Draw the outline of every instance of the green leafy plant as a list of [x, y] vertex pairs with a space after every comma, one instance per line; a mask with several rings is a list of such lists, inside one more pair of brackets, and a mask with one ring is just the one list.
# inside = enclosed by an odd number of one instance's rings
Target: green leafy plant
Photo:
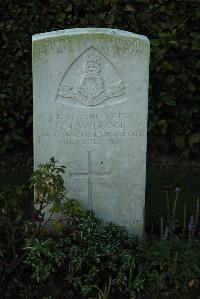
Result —
[[[66, 199], [66, 192], [63, 179], [61, 174], [65, 173], [64, 172], [64, 166], [56, 166], [56, 162], [53, 157], [52, 157], [49, 163], [41, 165], [39, 165], [37, 170], [33, 174], [30, 181], [31, 181], [30, 187], [34, 186], [35, 190], [35, 199], [34, 201], [37, 206], [37, 214], [42, 220], [44, 216], [43, 211], [48, 208], [49, 216], [42, 225], [46, 225], [51, 219], [52, 215], [56, 212], [60, 212], [63, 199]], [[47, 209], [46, 212], [47, 214]]]
[[61, 244], [60, 243], [62, 242], [55, 242], [52, 238], [48, 238], [46, 235], [46, 239], [37, 239], [39, 238], [34, 239], [30, 238], [31, 239], [26, 239], [25, 247], [24, 248], [26, 252], [26, 256], [24, 260], [24, 262], [32, 267], [32, 278], [36, 280], [38, 283], [46, 279], [50, 274], [50, 273], [54, 272], [57, 267], [64, 261], [65, 255], [62, 250]]
[[[39, 219], [31, 221], [23, 211], [27, 193], [23, 187], [9, 188], [4, 188], [0, 194], [1, 215], [0, 222], [0, 229], [2, 236], [0, 251], [0, 294], [2, 298], [68, 298], [72, 299], [79, 298], [103, 299], [126, 298], [195, 298], [199, 290], [199, 274], [200, 270], [199, 247], [199, 241], [191, 235], [189, 242], [186, 238], [182, 239], [176, 235], [176, 231], [172, 225], [173, 238], [145, 243], [129, 233], [124, 228], [112, 223], [104, 223], [90, 211], [83, 209], [76, 200], [66, 198], [63, 177], [64, 167], [58, 166], [56, 161], [52, 158], [50, 162], [39, 166], [32, 176], [30, 185], [35, 187], [35, 198], [40, 214]], [[177, 197], [173, 203], [172, 218], [175, 222], [176, 216]], [[59, 212], [63, 215], [59, 221], [52, 218], [54, 212]], [[198, 220], [199, 200], [197, 200], [196, 212], [193, 220]], [[42, 219], [44, 207], [50, 213], [49, 217]], [[47, 223], [51, 223], [51, 230], [47, 229]], [[194, 230], [194, 221], [192, 226]]]
[[198, 231], [199, 215], [199, 196], [197, 197], [196, 204], [195, 216], [191, 215], [189, 220], [187, 224], [186, 206], [184, 202], [183, 205], [183, 219], [182, 223], [181, 221], [177, 219], [177, 205], [181, 190], [180, 187], [176, 187], [175, 190], [175, 197], [171, 206], [170, 204], [169, 195], [169, 191], [165, 191], [164, 194], [166, 202], [166, 221], [167, 223], [165, 227], [165, 232], [164, 229], [164, 219], [165, 218], [161, 217], [161, 227], [160, 231], [161, 231], [160, 235], [162, 240], [166, 240], [169, 238], [173, 238], [173, 237], [177, 238], [176, 231], [177, 233], [177, 226], [179, 229], [179, 236], [181, 232], [183, 238], [187, 235], [189, 240], [191, 240], [195, 235]]
[[27, 284], [27, 278], [23, 273], [29, 273], [29, 269], [27, 269], [23, 263], [25, 253], [23, 248], [24, 240], [29, 233], [31, 233], [29, 222], [30, 213], [26, 211], [31, 210], [31, 206], [28, 200], [30, 195], [26, 187], [18, 185], [15, 186], [10, 185], [1, 186], [0, 195], [0, 298], [10, 298], [9, 296], [14, 293], [16, 298], [21, 295], [23, 299], [29, 293], [29, 289], [24, 287], [24, 284]]
[[53, 201], [60, 203], [65, 196], [65, 191], [64, 182], [62, 177], [61, 174], [64, 173], [64, 166], [59, 166], [61, 167], [56, 166], [56, 162], [53, 157], [52, 157], [49, 163], [40, 165], [39, 164], [38, 168], [33, 174], [31, 178], [31, 183], [30, 187], [34, 186], [36, 193], [35, 199], [35, 203], [49, 204]]
[[151, 299], [152, 298], [171, 298], [172, 296], [176, 296], [176, 298], [190, 298], [194, 290], [198, 290], [199, 286], [199, 273], [200, 269], [199, 254], [199, 244], [198, 242], [190, 244], [180, 240], [177, 238], [170, 241], [166, 242], [161, 241], [149, 246], [146, 250], [146, 258], [145, 262], [140, 268], [140, 275], [145, 278], [145, 288]]

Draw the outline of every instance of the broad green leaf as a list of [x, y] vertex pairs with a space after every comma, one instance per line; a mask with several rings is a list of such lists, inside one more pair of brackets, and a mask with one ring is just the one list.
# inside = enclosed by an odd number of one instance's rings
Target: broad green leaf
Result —
[[175, 140], [173, 141], [175, 141], [175, 145], [180, 149], [181, 149], [181, 150], [185, 148], [185, 136], [181, 135], [177, 135], [179, 136], [175, 136]]
[[151, 45], [156, 47], [159, 46], [160, 46], [160, 40], [158, 39], [151, 39], [150, 43]]
[[200, 132], [196, 132], [198, 133], [195, 133], [189, 137], [189, 143], [190, 147], [194, 144], [200, 143]]

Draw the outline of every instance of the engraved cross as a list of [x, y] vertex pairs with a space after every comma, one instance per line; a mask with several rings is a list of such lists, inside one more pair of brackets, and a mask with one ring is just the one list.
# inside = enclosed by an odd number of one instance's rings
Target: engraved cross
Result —
[[92, 162], [92, 153], [91, 151], [87, 151], [88, 161], [88, 171], [86, 172], [80, 172], [74, 173], [70, 172], [70, 178], [80, 178], [85, 177], [87, 178], [88, 186], [88, 206], [89, 210], [92, 210], [92, 196], [93, 192], [92, 187], [93, 187], [92, 182], [92, 177], [94, 176], [103, 177], [112, 173], [110, 172], [112, 171], [98, 172], [93, 171]]

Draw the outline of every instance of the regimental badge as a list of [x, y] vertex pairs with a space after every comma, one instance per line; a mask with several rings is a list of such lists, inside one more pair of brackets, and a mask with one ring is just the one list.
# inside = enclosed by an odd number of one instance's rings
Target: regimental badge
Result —
[[[121, 96], [125, 91], [124, 86], [117, 73], [115, 69], [107, 58], [101, 54], [93, 47], [91, 47], [78, 57], [75, 61], [69, 68], [61, 81], [58, 92], [58, 95], [65, 98], [70, 98], [78, 100], [81, 103], [88, 106], [94, 106], [99, 104], [109, 98]], [[80, 68], [80, 63], [82, 64]], [[79, 76], [81, 78], [78, 80]]]
[[80, 94], [91, 99], [93, 99], [99, 96], [104, 90], [103, 82], [101, 76], [101, 63], [100, 59], [97, 55], [93, 56], [89, 56], [88, 54], [85, 54], [84, 57], [85, 62], [83, 66], [83, 76], [78, 90]]

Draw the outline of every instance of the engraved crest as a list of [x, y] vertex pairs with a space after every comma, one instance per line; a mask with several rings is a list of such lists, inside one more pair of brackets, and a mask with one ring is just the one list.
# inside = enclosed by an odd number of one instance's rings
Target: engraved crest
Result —
[[84, 57], [85, 62], [83, 66], [83, 77], [80, 83], [79, 90], [80, 94], [89, 98], [92, 99], [100, 95], [104, 90], [103, 82], [100, 74], [101, 68], [100, 59], [97, 55], [93, 56], [89, 56], [88, 54], [85, 54]]
[[88, 106], [94, 106], [99, 104], [107, 99], [112, 97], [116, 97], [124, 94], [124, 86], [119, 77], [116, 71], [109, 61], [102, 55], [93, 47], [90, 47], [81, 55], [77, 59], [70, 67], [65, 74], [59, 86], [58, 95], [65, 98], [71, 98], [77, 100], [81, 103]]

